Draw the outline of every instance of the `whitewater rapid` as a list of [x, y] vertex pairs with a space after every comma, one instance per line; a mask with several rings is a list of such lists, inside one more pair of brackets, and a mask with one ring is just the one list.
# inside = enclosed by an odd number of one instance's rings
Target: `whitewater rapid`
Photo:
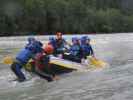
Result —
[[[94, 49], [97, 58], [101, 59], [109, 63], [110, 67], [99, 71], [85, 72], [73, 72], [62, 76], [60, 80], [49, 83], [48, 83], [44, 80], [37, 77], [26, 72], [25, 73], [29, 79], [30, 80], [23, 83], [11, 82], [10, 80], [14, 78], [14, 74], [10, 71], [10, 69], [9, 65], [4, 65], [1, 61], [0, 66], [0, 100], [133, 100], [133, 34], [129, 33], [124, 33], [120, 34], [115, 34], [89, 35], [89, 37], [93, 40], [92, 45]], [[24, 46], [26, 42], [27, 36], [23, 36], [25, 37], [1, 37], [0, 40], [0, 59], [2, 60], [7, 55], [15, 57], [16, 53]], [[44, 43], [47, 41], [49, 36], [37, 36], [35, 37]], [[66, 36], [63, 37], [70, 41], [71, 37], [74, 37], [70, 35]], [[81, 35], [77, 35], [78, 38]]]

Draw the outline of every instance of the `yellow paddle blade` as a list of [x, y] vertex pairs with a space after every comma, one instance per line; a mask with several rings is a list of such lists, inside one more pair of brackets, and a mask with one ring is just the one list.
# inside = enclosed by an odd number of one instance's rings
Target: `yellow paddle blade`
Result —
[[24, 67], [26, 70], [31, 71], [32, 71], [33, 68], [31, 67], [33, 67], [31, 63], [32, 62], [32, 58]]
[[104, 67], [108, 64], [104, 62], [105, 61], [99, 60], [93, 57], [89, 57], [90, 64], [93, 65], [98, 68]]
[[13, 59], [11, 56], [6, 56], [7, 57], [4, 57], [2, 62], [4, 63], [2, 64], [12, 64], [14, 60]]
[[32, 66], [29, 61], [24, 67], [26, 70], [31, 71], [32, 70]]

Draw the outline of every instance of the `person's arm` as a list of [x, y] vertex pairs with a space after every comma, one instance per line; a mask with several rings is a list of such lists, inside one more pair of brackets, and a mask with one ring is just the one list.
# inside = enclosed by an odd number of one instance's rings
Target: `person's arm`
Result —
[[62, 40], [64, 40], [64, 44], [66, 49], [70, 48], [72, 45], [64, 39]]
[[65, 40], [65, 44], [69, 46], [71, 46], [71, 44]]
[[94, 49], [93, 51], [91, 44], [90, 47], [90, 55], [96, 59], [94, 52]]

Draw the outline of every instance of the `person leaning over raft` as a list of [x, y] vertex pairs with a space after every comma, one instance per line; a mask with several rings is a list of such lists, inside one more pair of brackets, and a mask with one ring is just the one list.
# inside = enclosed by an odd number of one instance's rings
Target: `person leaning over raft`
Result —
[[[20, 51], [17, 55], [15, 60], [11, 66], [11, 69], [17, 77], [17, 79], [16, 80], [20, 82], [22, 82], [26, 80], [26, 78], [24, 74], [21, 70], [23, 67], [24, 66], [26, 65], [28, 61], [32, 58], [34, 59], [34, 57], [37, 53], [42, 51], [42, 43], [41, 42], [34, 39], [31, 41], [33, 42], [29, 41], [29, 42], [25, 47], [25, 48]], [[30, 40], [29, 38], [28, 40]]]
[[53, 47], [49, 44], [47, 45], [46, 45], [43, 51], [37, 54], [34, 61], [35, 63], [35, 73], [41, 77], [45, 79], [49, 82], [54, 80], [58, 80], [59, 78], [51, 68], [52, 66], [53, 65], [49, 64], [50, 58], [50, 54], [54, 53], [53, 52]]

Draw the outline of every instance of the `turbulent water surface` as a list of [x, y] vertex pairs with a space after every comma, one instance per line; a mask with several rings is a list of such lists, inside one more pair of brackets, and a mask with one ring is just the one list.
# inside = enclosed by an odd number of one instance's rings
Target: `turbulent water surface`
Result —
[[[48, 84], [45, 80], [41, 79], [34, 75], [28, 74], [30, 73], [25, 72], [27, 77], [30, 80], [22, 83], [20, 83], [9, 81], [15, 78], [14, 74], [10, 71], [10, 69], [9, 65], [5, 65], [1, 62], [0, 65], [0, 100], [133, 100], [133, 34], [129, 34], [125, 33], [126, 34], [120, 34], [98, 35], [90, 35], [93, 41], [92, 44], [97, 57], [98, 58], [103, 60], [109, 63], [110, 64], [109, 68], [108, 68], [101, 70], [86, 72], [74, 72], [61, 76], [60, 80], [49, 83]], [[18, 49], [23, 47], [26, 42], [27, 37], [14, 37], [6, 38], [8, 37], [4, 37], [0, 39], [0, 59], [2, 60], [6, 56], [15, 56], [16, 52], [18, 52]], [[48, 40], [48, 37], [44, 36], [45, 37], [39, 36], [35, 38], [37, 38], [42, 41], [44, 42]], [[67, 36], [65, 37], [69, 40], [71, 36]]]

